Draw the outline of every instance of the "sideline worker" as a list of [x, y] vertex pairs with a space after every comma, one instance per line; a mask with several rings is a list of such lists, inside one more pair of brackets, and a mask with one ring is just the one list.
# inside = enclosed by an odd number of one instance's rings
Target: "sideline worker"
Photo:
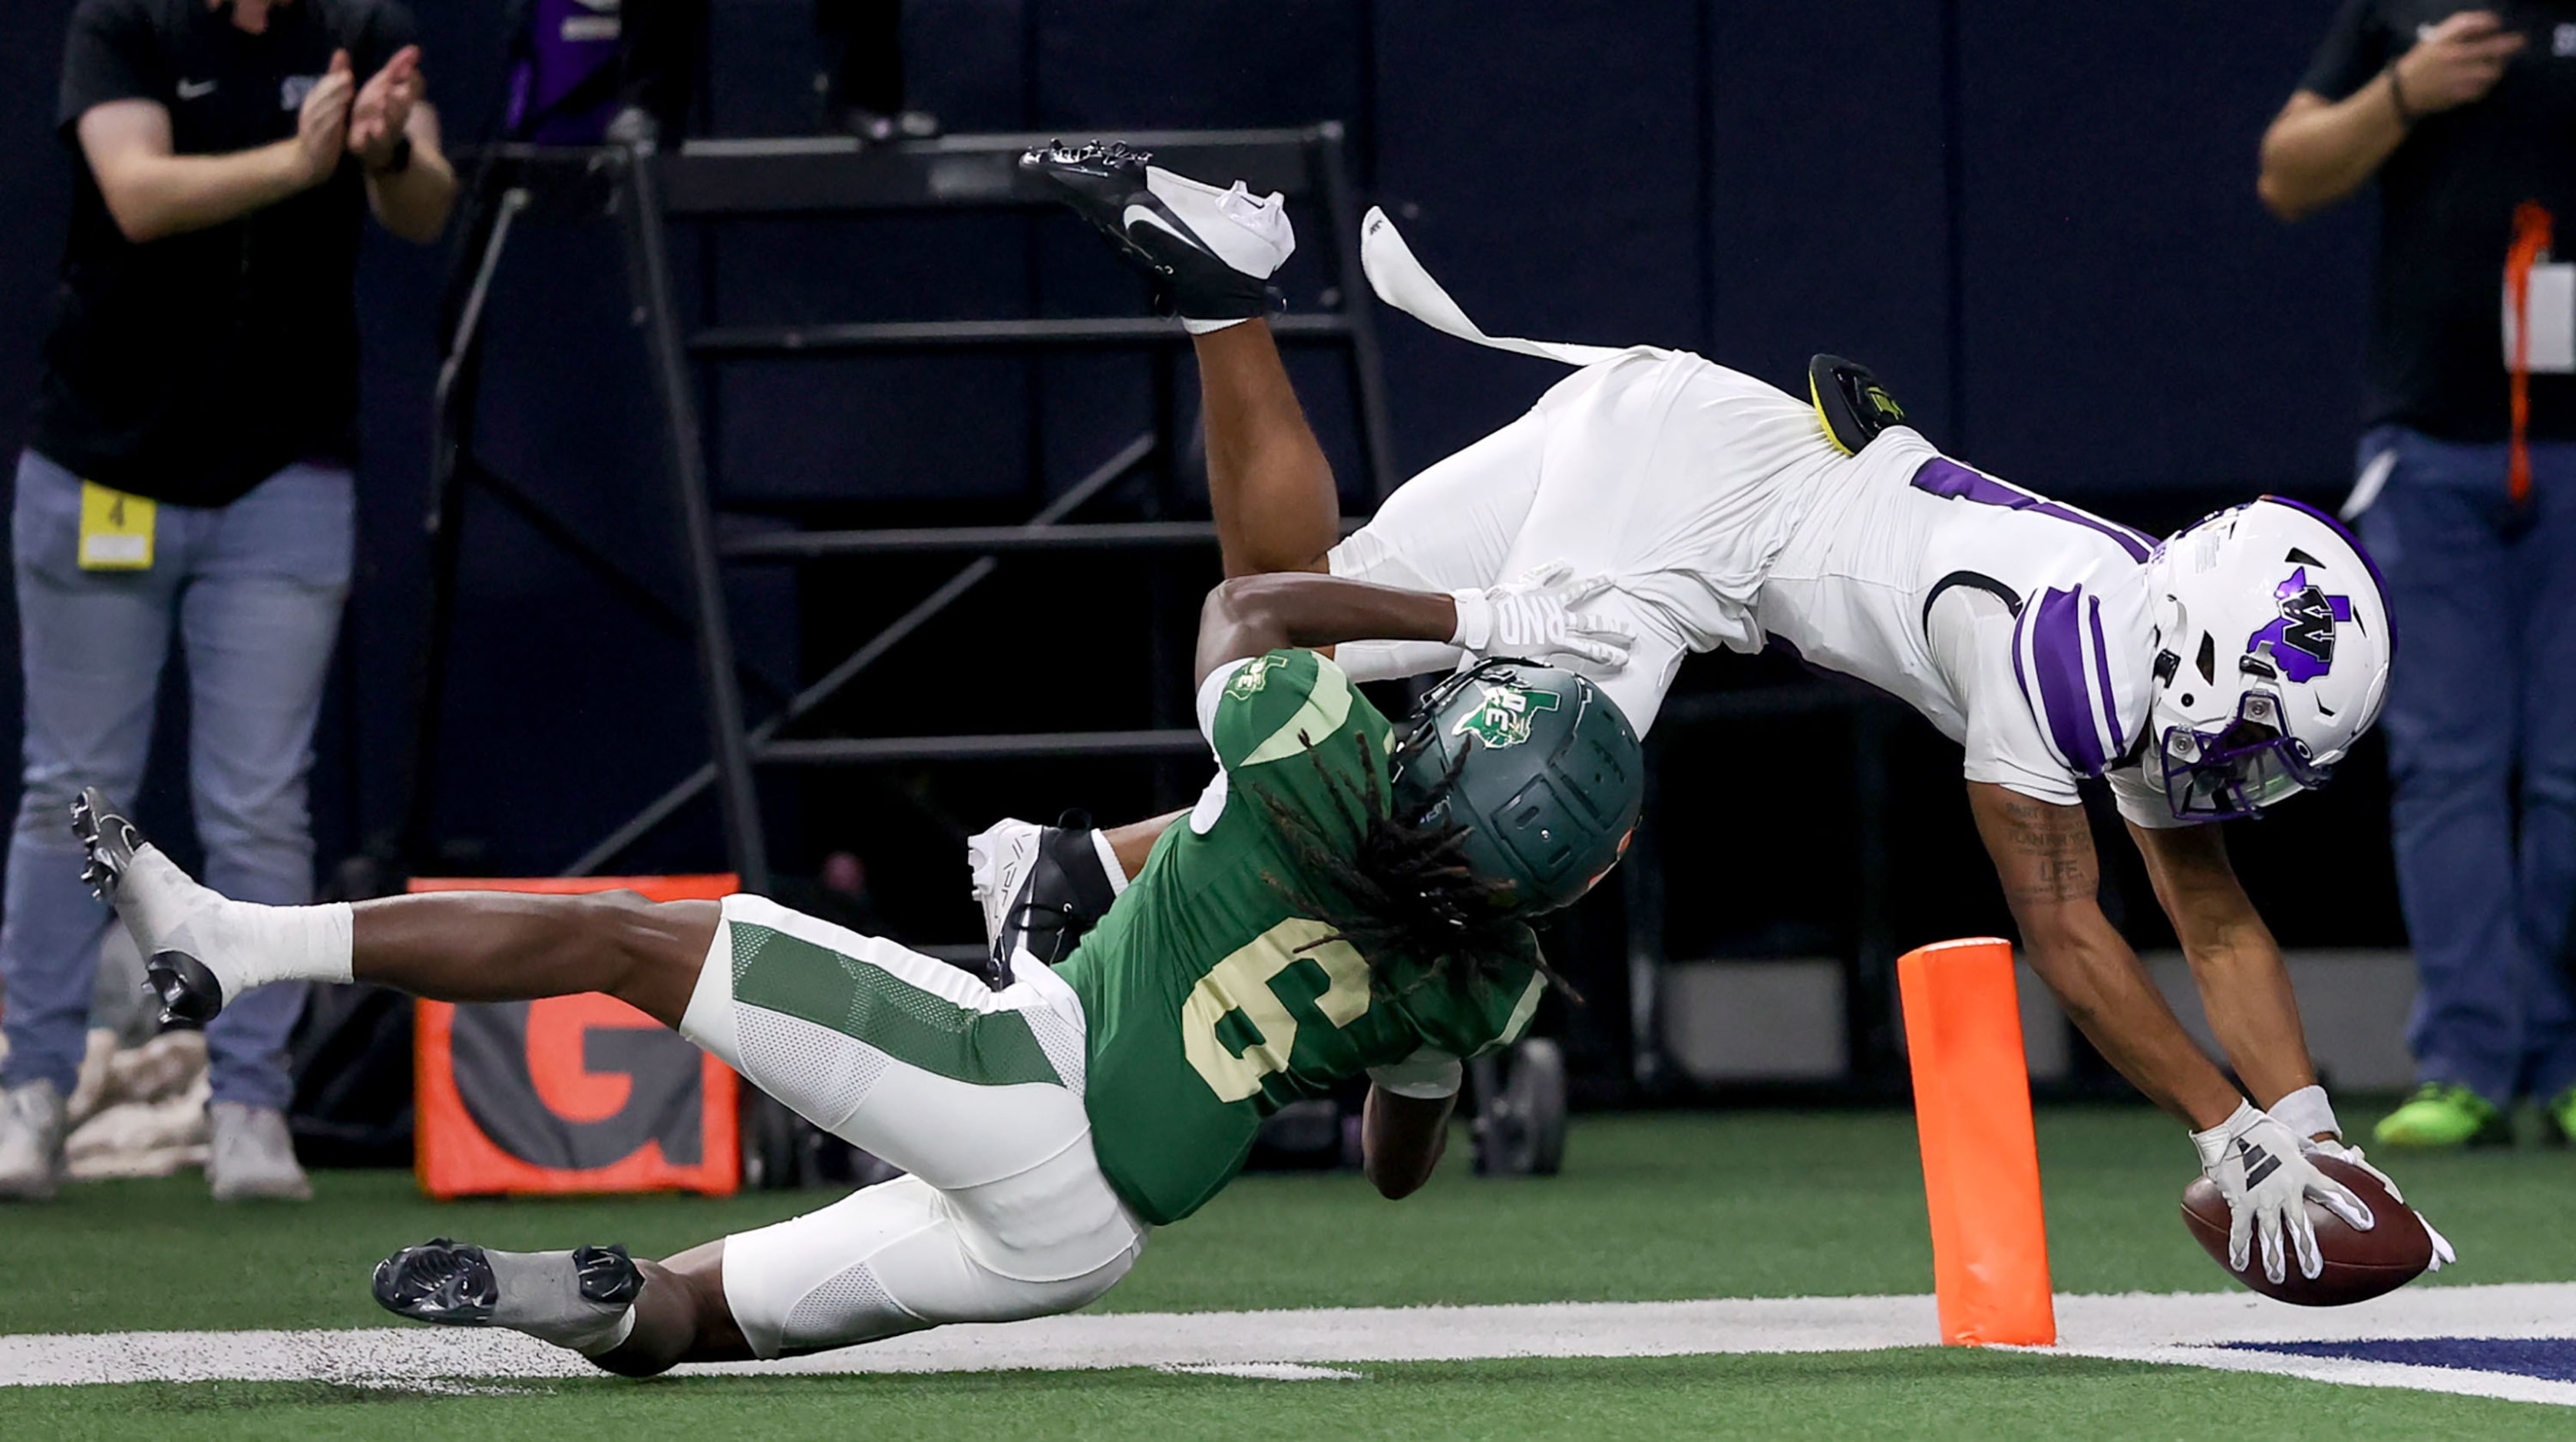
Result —
[[[25, 686], [24, 787], [8, 857], [0, 958], [8, 1049], [0, 1086], [0, 1199], [51, 1196], [62, 1170], [64, 1109], [83, 1049], [93, 970], [109, 912], [89, 895], [66, 819], [79, 779], [139, 786], [173, 627], [184, 649], [191, 694], [190, 779], [208, 875], [233, 893], [276, 903], [308, 902], [315, 877], [306, 795], [312, 737], [353, 559], [357, 347], [352, 277], [365, 213], [408, 241], [429, 242], [443, 229], [456, 190], [425, 90], [411, 16], [392, 0], [79, 0], [66, 43], [58, 124], [81, 164], [30, 444], [17, 463], [13, 543]], [[301, 1008], [301, 989], [282, 985], [248, 997], [211, 1025], [210, 1185], [217, 1199], [308, 1197], [282, 1115], [290, 1090], [282, 1048]]]
[[2381, 220], [2367, 363], [2369, 409], [2350, 515], [2384, 573], [2399, 643], [2385, 718], [2394, 784], [2394, 840], [2400, 890], [2419, 970], [2420, 992], [2409, 1038], [2422, 1088], [2376, 1129], [2382, 1144], [2443, 1147], [2511, 1141], [2510, 1106], [2523, 1095], [2539, 1099], [2552, 1132], [2576, 1133], [2576, 996], [2565, 962], [2571, 906], [2576, 906], [2576, 374], [2570, 353], [2571, 267], [2548, 262], [2552, 222], [2576, 227], [2576, 2], [2539, 0], [2461, 11], [2452, 0], [2346, 0], [2305, 78], [2263, 138], [2259, 195], [2284, 220], [2296, 220], [2379, 178]]

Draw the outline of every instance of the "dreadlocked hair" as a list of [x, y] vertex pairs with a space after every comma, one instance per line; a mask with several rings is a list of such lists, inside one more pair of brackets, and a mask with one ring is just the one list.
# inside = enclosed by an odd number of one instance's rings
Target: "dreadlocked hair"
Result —
[[[1367, 738], [1353, 735], [1362, 780], [1354, 785], [1326, 767], [1319, 747], [1306, 752], [1346, 834], [1356, 833], [1356, 844], [1339, 841], [1327, 830], [1328, 822], [1257, 787], [1260, 802], [1285, 839], [1301, 873], [1329, 887], [1329, 896], [1296, 887], [1265, 871], [1264, 880], [1300, 911], [1333, 919], [1338, 930], [1300, 950], [1340, 941], [1356, 948], [1377, 976], [1393, 980], [1392, 964], [1406, 961], [1415, 974], [1399, 988], [1406, 994], [1437, 979], [1460, 993], [1526, 952], [1550, 986], [1578, 1004], [1582, 995], [1539, 953], [1523, 919], [1512, 913], [1510, 884], [1476, 876], [1461, 855], [1470, 829], [1450, 821], [1427, 822], [1398, 816], [1370, 758]], [[1435, 814], [1456, 784], [1465, 753], [1450, 762], [1422, 809]]]

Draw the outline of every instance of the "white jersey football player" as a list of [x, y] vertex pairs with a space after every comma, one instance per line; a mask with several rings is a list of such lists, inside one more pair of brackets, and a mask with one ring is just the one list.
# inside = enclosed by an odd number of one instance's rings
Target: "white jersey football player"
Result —
[[[1341, 538], [1334, 482], [1272, 346], [1262, 286], [1295, 245], [1280, 199], [1199, 184], [1118, 146], [1057, 147], [1024, 158], [1129, 257], [1147, 267], [1194, 336], [1203, 386], [1232, 400], [1206, 438], [1212, 495], [1228, 573], [1306, 570], [1456, 596], [1460, 623], [1451, 644], [1356, 642], [1335, 653], [1358, 680], [1442, 671], [1490, 654], [1541, 659], [1589, 672], [1644, 733], [1686, 653], [1786, 643], [1807, 661], [1900, 696], [1964, 749], [1969, 800], [2035, 969], [2100, 1052], [2159, 1106], [2188, 1123], [2205, 1171], [2232, 1205], [2231, 1266], [2319, 1274], [2308, 1199], [2365, 1228], [2369, 1208], [2307, 1160], [2319, 1153], [2357, 1161], [2317, 1080], [2279, 949], [2230, 868], [2217, 826], [2319, 784], [2380, 713], [2393, 647], [2382, 584], [2351, 536], [2321, 512], [2270, 496], [2223, 511], [2160, 541], [1945, 458], [1854, 368], [1819, 365], [1811, 401], [1682, 351], [1580, 346], [1487, 336], [1426, 273], [1381, 211], [1364, 220], [1363, 261], [1380, 298], [1450, 335], [1578, 366], [1520, 418], [1410, 479], [1358, 533]], [[1075, 893], [1110, 894], [1167, 819], [1093, 835], [1005, 822], [970, 847], [979, 895], [995, 933], [1061, 954], [1085, 918]], [[2099, 869], [2078, 783], [2108, 783], [2190, 962], [2206, 1011], [2248, 1097], [2190, 1039], [2098, 902]]]

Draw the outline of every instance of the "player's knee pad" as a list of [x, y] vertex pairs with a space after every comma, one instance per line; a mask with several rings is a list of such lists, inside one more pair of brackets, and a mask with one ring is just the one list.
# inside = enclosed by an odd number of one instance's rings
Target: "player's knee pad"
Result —
[[825, 1209], [727, 1239], [722, 1269], [728, 1306], [756, 1355], [766, 1358], [874, 1341], [942, 1323], [1015, 1320], [1070, 1311], [1098, 1297], [1126, 1273], [1141, 1246], [1141, 1237], [1100, 1264], [1078, 1275], [1042, 1282], [1006, 1276], [987, 1265], [967, 1243], [969, 1224], [937, 1190], [908, 1176], [862, 1190]]

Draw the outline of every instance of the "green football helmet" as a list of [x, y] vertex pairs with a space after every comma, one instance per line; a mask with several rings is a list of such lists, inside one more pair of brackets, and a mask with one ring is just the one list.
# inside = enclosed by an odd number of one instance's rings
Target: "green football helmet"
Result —
[[1642, 805], [1645, 773], [1640, 742], [1616, 704], [1589, 680], [1570, 671], [1526, 661], [1494, 658], [1441, 682], [1417, 707], [1393, 759], [1393, 798], [1398, 816], [1467, 827], [1462, 858], [1478, 877], [1503, 881], [1513, 889], [1515, 915], [1532, 916], [1572, 904], [1609, 872], [1628, 848]]

